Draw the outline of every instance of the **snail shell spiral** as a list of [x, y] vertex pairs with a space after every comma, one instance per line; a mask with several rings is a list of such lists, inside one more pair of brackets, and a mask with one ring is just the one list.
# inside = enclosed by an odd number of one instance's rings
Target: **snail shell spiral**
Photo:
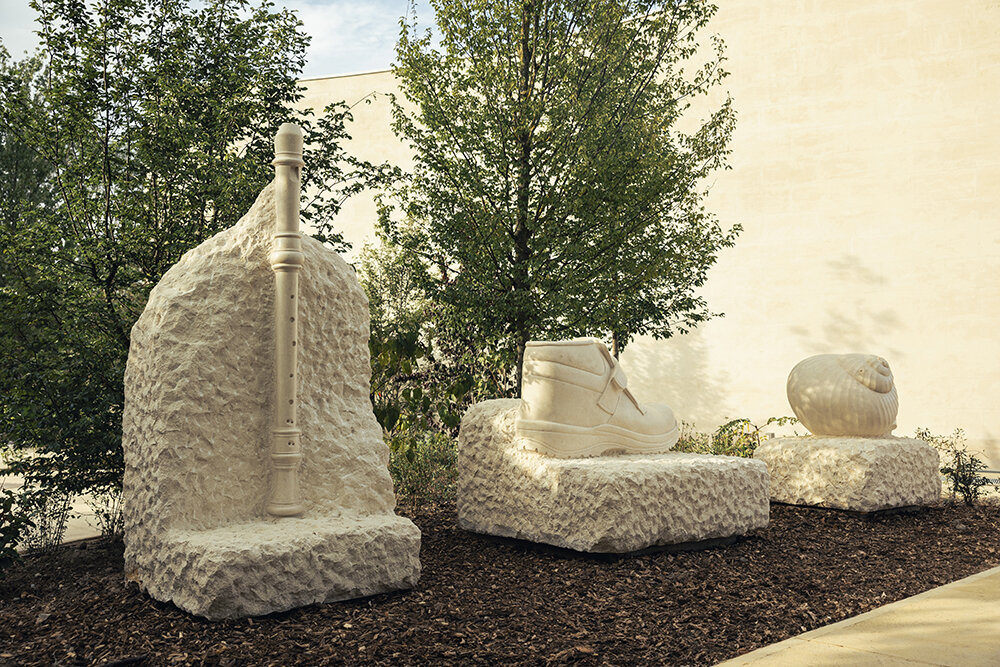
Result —
[[879, 356], [860, 354], [825, 354], [807, 358], [796, 365], [788, 377], [787, 394], [790, 405], [797, 418], [813, 435], [876, 437], [889, 435], [896, 426], [898, 398], [891, 371], [886, 361]]

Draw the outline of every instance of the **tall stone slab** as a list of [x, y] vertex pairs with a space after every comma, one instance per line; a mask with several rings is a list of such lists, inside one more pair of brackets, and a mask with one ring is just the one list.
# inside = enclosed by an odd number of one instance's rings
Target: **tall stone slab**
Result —
[[297, 415], [303, 458], [297, 475], [304, 512], [298, 517], [274, 517], [267, 512], [275, 388], [275, 277], [269, 260], [275, 225], [275, 189], [268, 185], [244, 219], [185, 254], [152, 291], [147, 306], [133, 328], [126, 376], [123, 424], [126, 576], [155, 598], [210, 619], [266, 614], [308, 604], [352, 598], [414, 586], [419, 574], [419, 530], [408, 520], [396, 515], [386, 447], [369, 401], [368, 307], [351, 266], [310, 237], [302, 240], [304, 259], [297, 295]]

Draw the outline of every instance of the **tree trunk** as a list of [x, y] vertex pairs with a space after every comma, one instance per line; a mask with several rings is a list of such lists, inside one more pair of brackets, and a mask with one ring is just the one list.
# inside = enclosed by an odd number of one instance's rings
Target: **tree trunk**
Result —
[[516, 394], [517, 398], [520, 398], [522, 394], [523, 366], [524, 354], [526, 347], [526, 340], [524, 340], [519, 336], [517, 343], [517, 358], [516, 381]]
[[617, 332], [612, 332], [612, 354], [615, 359], [619, 358], [620, 347], [619, 342], [619, 336]]
[[532, 134], [529, 124], [531, 69], [534, 58], [530, 41], [531, 15], [535, 9], [530, 1], [521, 6], [520, 85], [519, 94], [520, 114], [517, 141], [520, 148], [517, 163], [517, 207], [513, 238], [514, 252], [512, 272], [512, 286], [514, 305], [514, 327], [517, 348], [516, 395], [521, 396], [524, 350], [529, 337], [528, 294], [530, 290], [528, 264], [531, 255], [530, 242], [530, 231], [527, 225], [530, 201]]

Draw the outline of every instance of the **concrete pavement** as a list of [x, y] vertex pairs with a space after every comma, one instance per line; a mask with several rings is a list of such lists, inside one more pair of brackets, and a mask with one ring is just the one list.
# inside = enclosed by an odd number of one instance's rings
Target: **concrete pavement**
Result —
[[997, 667], [1000, 663], [1000, 566], [845, 620], [757, 650], [721, 664], [730, 667], [753, 665], [781, 667], [819, 667], [933, 665], [960, 667]]

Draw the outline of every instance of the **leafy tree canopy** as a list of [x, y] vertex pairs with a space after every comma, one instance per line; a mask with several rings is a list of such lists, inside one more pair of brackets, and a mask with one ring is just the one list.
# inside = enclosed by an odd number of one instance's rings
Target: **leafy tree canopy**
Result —
[[376, 169], [345, 154], [340, 147], [351, 114], [343, 104], [333, 105], [322, 118], [294, 113], [290, 106], [300, 98], [297, 82], [308, 40], [294, 14], [263, 1], [256, 4], [243, 0], [33, 0], [41, 49], [32, 57], [16, 63], [0, 45], [0, 392], [0, 438], [23, 456], [13, 463], [29, 477], [72, 492], [118, 485], [122, 470], [121, 438], [122, 384], [131, 327], [143, 308], [149, 291], [186, 250], [237, 221], [272, 176], [273, 134], [282, 121], [297, 120], [305, 126], [309, 165], [305, 185], [312, 194], [303, 213], [337, 248], [344, 245], [329, 223], [344, 197], [362, 186]]
[[413, 22], [403, 21], [395, 71], [409, 106], [395, 105], [394, 128], [416, 151], [415, 169], [383, 199], [382, 224], [390, 239], [422, 258], [428, 268], [426, 288], [434, 301], [446, 306], [452, 329], [483, 332], [482, 345], [499, 344], [516, 365], [518, 386], [525, 341], [535, 338], [595, 335], [612, 340], [616, 354], [636, 334], [670, 337], [712, 316], [697, 292], [721, 248], [733, 245], [739, 226], [725, 230], [704, 207], [706, 177], [724, 166], [736, 114], [728, 98], [689, 134], [676, 127], [695, 96], [702, 95], [724, 79], [722, 40], [716, 37], [698, 39], [717, 8], [704, 1], [598, 0], [524, 0], [499, 4], [490, 0], [433, 0], [438, 34], [419, 33]]

